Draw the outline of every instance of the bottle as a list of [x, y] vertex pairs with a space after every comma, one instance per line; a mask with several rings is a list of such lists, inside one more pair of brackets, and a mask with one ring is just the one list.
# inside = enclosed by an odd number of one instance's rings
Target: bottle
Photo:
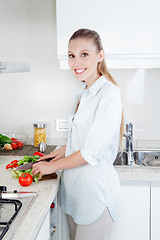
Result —
[[34, 123], [33, 126], [35, 128], [34, 131], [34, 146], [37, 147], [38, 147], [38, 146], [40, 142], [44, 142], [46, 145], [46, 130], [47, 124], [45, 123]]

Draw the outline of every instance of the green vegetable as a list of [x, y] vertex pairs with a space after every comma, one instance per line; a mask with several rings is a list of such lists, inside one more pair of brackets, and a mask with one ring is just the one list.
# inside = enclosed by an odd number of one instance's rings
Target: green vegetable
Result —
[[37, 161], [40, 157], [41, 156], [36, 156], [38, 155], [34, 156], [24, 156], [24, 158], [18, 161], [20, 162], [16, 163], [19, 165], [23, 165], [25, 163], [29, 163]]
[[[24, 156], [23, 159], [19, 160], [17, 163], [19, 166], [24, 164], [37, 161], [38, 158], [39, 160], [40, 156], [36, 156], [38, 155], [34, 156]], [[24, 170], [16, 170], [14, 169], [11, 171], [12, 177], [17, 178], [18, 178], [24, 173], [28, 173], [32, 175], [33, 178], [32, 169]], [[34, 177], [34, 181], [37, 182], [38, 182], [39, 173]]]
[[12, 142], [12, 140], [8, 137], [4, 135], [0, 134], [0, 146], [3, 147], [6, 143], [11, 144]]

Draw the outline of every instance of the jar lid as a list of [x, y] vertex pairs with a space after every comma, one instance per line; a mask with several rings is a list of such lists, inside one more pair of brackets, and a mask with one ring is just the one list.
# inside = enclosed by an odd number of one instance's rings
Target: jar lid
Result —
[[34, 123], [33, 126], [33, 127], [38, 128], [43, 128], [47, 127], [47, 123], [43, 123], [39, 122], [38, 123]]

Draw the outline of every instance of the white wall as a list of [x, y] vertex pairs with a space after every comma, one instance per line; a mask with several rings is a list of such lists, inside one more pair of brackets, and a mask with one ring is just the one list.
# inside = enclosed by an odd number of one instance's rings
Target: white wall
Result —
[[[31, 70], [29, 73], [0, 74], [0, 133], [5, 132], [26, 132], [33, 138], [33, 122], [40, 121], [47, 121], [48, 125], [47, 130], [47, 135], [49, 143], [57, 141], [56, 139], [61, 139], [66, 138], [67, 132], [56, 132], [55, 119], [67, 119], [68, 114], [72, 107], [74, 96], [79, 84], [74, 78], [69, 70], [59, 70], [59, 64], [57, 59], [56, 46], [56, 0], [2, 0], [0, 4], [0, 61], [10, 61], [29, 62]], [[155, 140], [160, 140], [160, 131], [159, 127], [160, 117], [159, 105], [160, 99], [160, 69], [146, 70], [112, 70], [111, 73], [121, 88], [124, 105], [125, 123], [134, 122], [134, 139]]]

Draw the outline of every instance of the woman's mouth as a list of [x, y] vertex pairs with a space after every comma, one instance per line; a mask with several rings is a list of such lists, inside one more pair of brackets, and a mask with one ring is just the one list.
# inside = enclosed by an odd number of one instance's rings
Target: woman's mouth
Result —
[[83, 74], [85, 72], [86, 68], [80, 68], [78, 69], [74, 69], [76, 74], [79, 75]]

